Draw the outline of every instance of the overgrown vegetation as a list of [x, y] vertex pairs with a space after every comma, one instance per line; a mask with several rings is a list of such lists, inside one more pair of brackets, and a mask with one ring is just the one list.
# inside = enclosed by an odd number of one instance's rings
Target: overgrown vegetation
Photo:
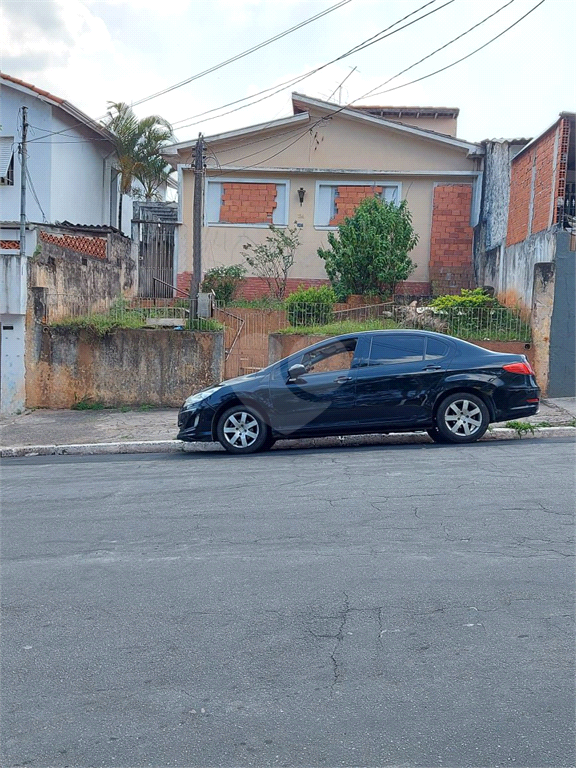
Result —
[[[120, 296], [113, 303], [107, 312], [89, 314], [61, 319], [50, 324], [52, 328], [79, 331], [83, 330], [96, 337], [101, 337], [117, 329], [139, 329], [147, 327], [147, 318], [161, 319], [179, 317], [176, 313], [187, 307], [188, 303], [184, 301], [177, 301], [175, 306], [159, 307], [131, 307], [130, 301]], [[210, 318], [200, 318], [189, 320], [182, 316], [180, 329], [203, 331], [220, 331], [223, 327], [222, 323]]]
[[407, 279], [416, 266], [408, 255], [418, 242], [418, 236], [413, 229], [411, 215], [405, 200], [398, 205], [373, 197], [362, 201], [352, 217], [347, 217], [338, 227], [338, 236], [331, 231], [328, 235], [329, 249], [318, 248], [318, 256], [324, 260], [326, 271], [340, 301], [345, 301], [350, 294], [376, 294], [384, 296], [393, 296], [397, 282]]
[[312, 326], [325, 325], [332, 322], [334, 318], [333, 308], [336, 301], [336, 295], [332, 287], [324, 286], [307, 288], [301, 286], [283, 301], [287, 312], [287, 319], [291, 326]]
[[529, 324], [522, 319], [519, 311], [511, 309], [500, 304], [497, 299], [480, 287], [472, 290], [462, 289], [459, 295], [446, 295], [438, 297], [431, 302], [431, 306], [438, 317], [444, 321], [447, 333], [465, 339], [509, 341], [515, 340], [526, 341], [531, 338], [531, 332]]
[[201, 291], [206, 292], [213, 292], [217, 302], [227, 305], [233, 300], [234, 296], [240, 287], [243, 281], [247, 271], [245, 267], [239, 264], [225, 266], [218, 266], [208, 270], [205, 274], [201, 286]]
[[264, 279], [272, 296], [280, 300], [285, 297], [288, 274], [294, 263], [296, 251], [300, 244], [298, 225], [281, 229], [271, 224], [269, 228], [271, 234], [267, 236], [263, 244], [248, 243], [243, 245], [245, 260], [259, 278]]
[[299, 334], [304, 335], [321, 335], [332, 336], [349, 333], [353, 333], [365, 331], [394, 329], [398, 326], [392, 319], [371, 319], [373, 320], [357, 321], [347, 320], [340, 322], [333, 322], [328, 324], [320, 325], [291, 326], [277, 331], [277, 333], [285, 335]]

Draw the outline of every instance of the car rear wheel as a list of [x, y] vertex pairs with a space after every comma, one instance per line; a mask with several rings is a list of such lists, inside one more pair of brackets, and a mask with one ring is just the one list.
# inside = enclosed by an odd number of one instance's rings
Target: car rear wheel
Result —
[[464, 392], [457, 392], [448, 396], [441, 402], [436, 415], [436, 426], [441, 436], [451, 443], [469, 443], [477, 440], [485, 434], [489, 424], [489, 412], [484, 402], [477, 396]]
[[217, 439], [228, 452], [236, 454], [243, 454], [254, 453], [261, 450], [266, 450], [269, 439], [269, 432], [268, 428], [257, 411], [249, 406], [238, 405], [227, 409], [219, 418], [216, 430]]

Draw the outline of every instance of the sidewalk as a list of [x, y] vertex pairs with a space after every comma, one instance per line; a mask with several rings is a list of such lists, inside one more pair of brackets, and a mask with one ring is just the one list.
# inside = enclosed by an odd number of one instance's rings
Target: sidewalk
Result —
[[[14, 416], [0, 416], [0, 456], [5, 457], [31, 455], [164, 452], [214, 450], [221, 447], [208, 443], [185, 444], [174, 439], [177, 433], [177, 409], [123, 410], [108, 409], [98, 410], [46, 410], [38, 409]], [[543, 399], [538, 415], [521, 420], [536, 425], [535, 433], [525, 432], [526, 437], [576, 435], [576, 398]], [[342, 438], [321, 438], [312, 440], [280, 441], [279, 446], [292, 447], [398, 443], [429, 442], [428, 436], [423, 433], [407, 433], [403, 434], [357, 436]], [[518, 439], [518, 431], [505, 428], [505, 424], [495, 424], [483, 439]]]

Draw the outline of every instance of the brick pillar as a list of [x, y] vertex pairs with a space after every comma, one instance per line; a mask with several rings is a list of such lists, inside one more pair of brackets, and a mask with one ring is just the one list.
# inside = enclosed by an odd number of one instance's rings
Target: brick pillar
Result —
[[473, 230], [470, 224], [472, 193], [472, 184], [444, 184], [435, 186], [434, 193], [430, 251], [429, 276], [434, 295], [451, 294], [457, 293], [463, 288], [469, 289], [475, 286], [473, 266]]

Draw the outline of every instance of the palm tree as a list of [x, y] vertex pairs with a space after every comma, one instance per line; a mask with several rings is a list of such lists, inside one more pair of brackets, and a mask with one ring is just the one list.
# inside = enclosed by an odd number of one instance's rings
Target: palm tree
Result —
[[118, 157], [118, 167], [120, 174], [120, 189], [118, 213], [118, 229], [122, 228], [122, 203], [124, 195], [131, 194], [135, 178], [142, 184], [145, 200], [153, 199], [158, 188], [168, 177], [170, 170], [160, 155], [161, 148], [174, 138], [171, 124], [157, 114], [138, 119], [129, 105], [123, 102], [109, 102], [107, 116], [103, 122], [104, 126], [114, 135], [114, 141]]

